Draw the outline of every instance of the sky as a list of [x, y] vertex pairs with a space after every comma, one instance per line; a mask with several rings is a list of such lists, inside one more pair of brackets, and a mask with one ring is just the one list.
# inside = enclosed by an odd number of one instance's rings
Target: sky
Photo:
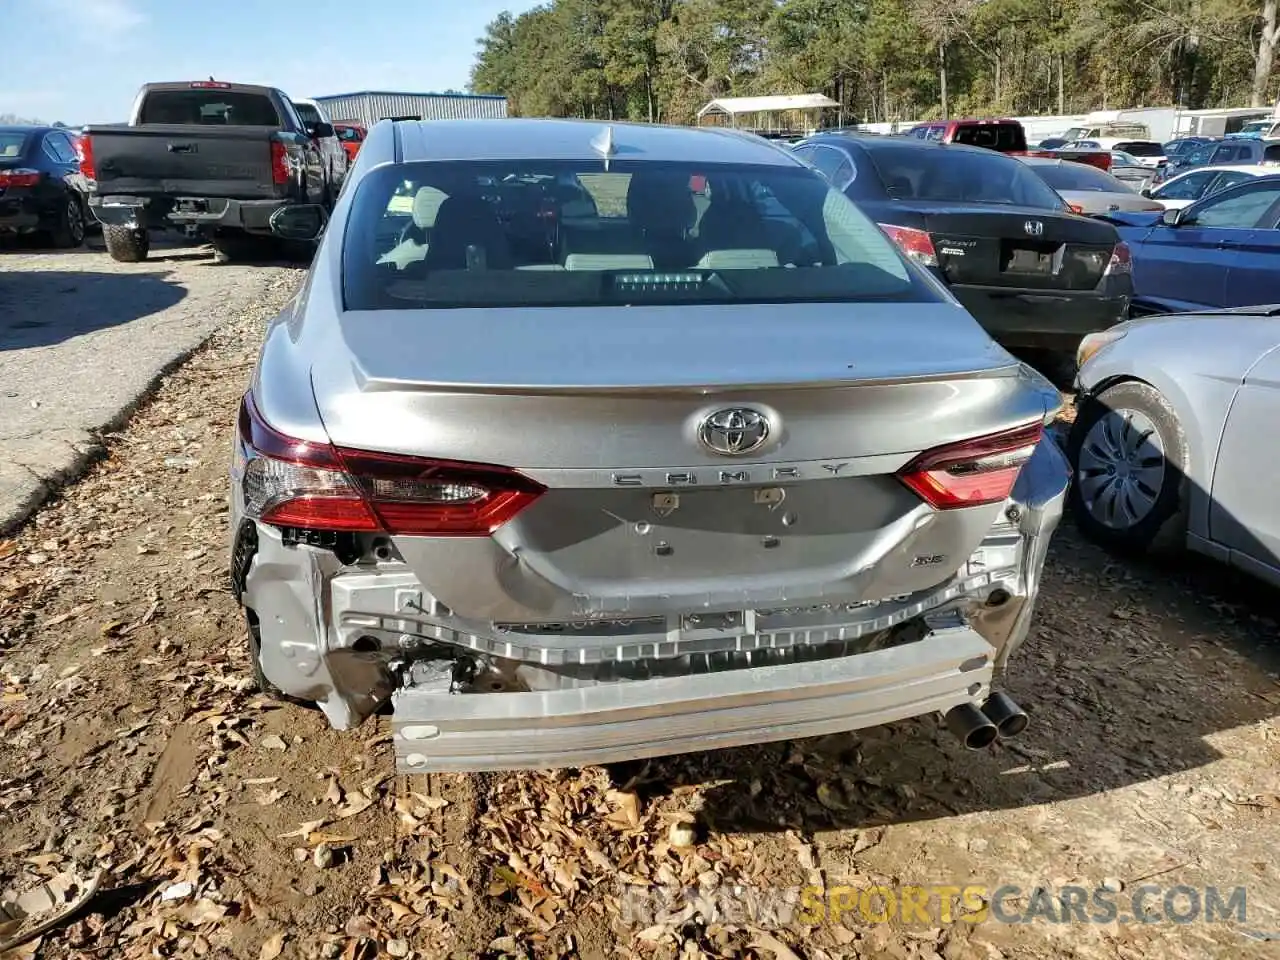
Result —
[[201, 3], [179, 0], [1, 0], [3, 26], [0, 113], [71, 125], [125, 121], [139, 86], [147, 82], [208, 78], [277, 86], [293, 97], [311, 97], [367, 90], [427, 92], [466, 88], [477, 45], [487, 23], [505, 9], [517, 14], [537, 5], [527, 0], [219, 0]]

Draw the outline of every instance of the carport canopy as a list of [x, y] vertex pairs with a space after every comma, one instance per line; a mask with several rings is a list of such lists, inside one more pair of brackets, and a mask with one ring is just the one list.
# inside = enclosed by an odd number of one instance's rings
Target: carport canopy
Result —
[[797, 110], [816, 110], [839, 107], [838, 103], [825, 95], [818, 93], [805, 94], [718, 98], [712, 100], [699, 109], [696, 116], [699, 121], [708, 116], [727, 116], [735, 124], [737, 116], [765, 113], [776, 113]]

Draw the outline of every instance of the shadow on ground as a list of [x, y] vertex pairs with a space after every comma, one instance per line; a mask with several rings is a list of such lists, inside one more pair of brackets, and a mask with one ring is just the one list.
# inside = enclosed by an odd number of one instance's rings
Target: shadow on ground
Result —
[[47, 346], [98, 330], [121, 325], [172, 307], [187, 295], [184, 287], [167, 279], [167, 272], [103, 272], [48, 270], [0, 270], [0, 351]]
[[1017, 808], [1093, 795], [1209, 764], [1221, 758], [1205, 737], [1280, 715], [1280, 689], [1275, 684], [1280, 658], [1274, 591], [1212, 562], [1183, 554], [1163, 560], [1123, 561], [1082, 540], [1068, 517], [1057, 535], [1048, 563], [1036, 627], [1012, 663], [1006, 688], [1033, 718], [1026, 734], [983, 752], [967, 752], [936, 718], [928, 717], [847, 734], [662, 759], [610, 768], [612, 777], [646, 796], [664, 795], [686, 784], [710, 784], [702, 816], [710, 831], [723, 833], [797, 830], [806, 833], [939, 819], [974, 812]]

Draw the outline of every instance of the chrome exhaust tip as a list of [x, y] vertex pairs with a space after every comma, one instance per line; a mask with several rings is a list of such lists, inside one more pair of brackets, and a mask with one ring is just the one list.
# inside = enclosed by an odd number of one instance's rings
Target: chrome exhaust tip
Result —
[[980, 711], [996, 726], [1001, 739], [1013, 739], [1022, 733], [1029, 724], [1029, 716], [1004, 692], [995, 692], [986, 700]]
[[968, 750], [980, 750], [990, 746], [1000, 735], [998, 727], [979, 708], [970, 703], [962, 703], [950, 709], [944, 716], [947, 726], [961, 741]]

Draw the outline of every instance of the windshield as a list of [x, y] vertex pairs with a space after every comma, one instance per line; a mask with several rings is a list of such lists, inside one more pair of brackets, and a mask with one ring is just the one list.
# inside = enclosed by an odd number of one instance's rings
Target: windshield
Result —
[[294, 105], [299, 118], [306, 124], [314, 124], [322, 122], [319, 112], [315, 107], [309, 104], [299, 103], [295, 102]]
[[359, 184], [343, 241], [344, 294], [347, 309], [739, 303], [853, 302], [883, 299], [933, 301], [939, 296], [917, 277], [881, 230], [819, 175], [803, 167], [613, 161], [605, 172], [599, 160], [549, 161], [419, 162], [377, 169]]
[[1061, 198], [1019, 160], [998, 153], [940, 148], [934, 149], [886, 144], [868, 152], [889, 195], [896, 199], [953, 202], [977, 202], [1060, 210], [1065, 209]]
[[1083, 138], [1087, 133], [1089, 128], [1076, 126], [1068, 129], [1060, 135], [1060, 139], [1067, 141], [1074, 141]]
[[1027, 148], [1024, 132], [1020, 124], [1003, 123], [999, 124], [959, 124], [952, 137], [953, 143], [982, 147], [1004, 152], [1024, 152]]
[[0, 131], [0, 161], [20, 159], [24, 154], [24, 145], [28, 136], [26, 131]]
[[148, 92], [143, 101], [138, 120], [139, 124], [245, 125], [278, 127], [280, 122], [271, 99], [264, 94], [218, 90], [193, 89], [189, 90], [155, 90]]
[[1240, 134], [1248, 134], [1261, 133], [1269, 129], [1273, 121], [1267, 120], [1245, 123], [1240, 130]]
[[1201, 145], [1184, 154], [1184, 165], [1192, 166], [1205, 164], [1216, 150], [1218, 145], [1216, 141], [1212, 141], [1208, 143]]
[[1056, 191], [1131, 192], [1121, 181], [1087, 164], [1066, 161], [1056, 164], [1035, 164], [1031, 167], [1041, 179]]
[[1157, 142], [1127, 141], [1114, 145], [1117, 149], [1137, 157], [1157, 157], [1164, 156], [1163, 146]]

